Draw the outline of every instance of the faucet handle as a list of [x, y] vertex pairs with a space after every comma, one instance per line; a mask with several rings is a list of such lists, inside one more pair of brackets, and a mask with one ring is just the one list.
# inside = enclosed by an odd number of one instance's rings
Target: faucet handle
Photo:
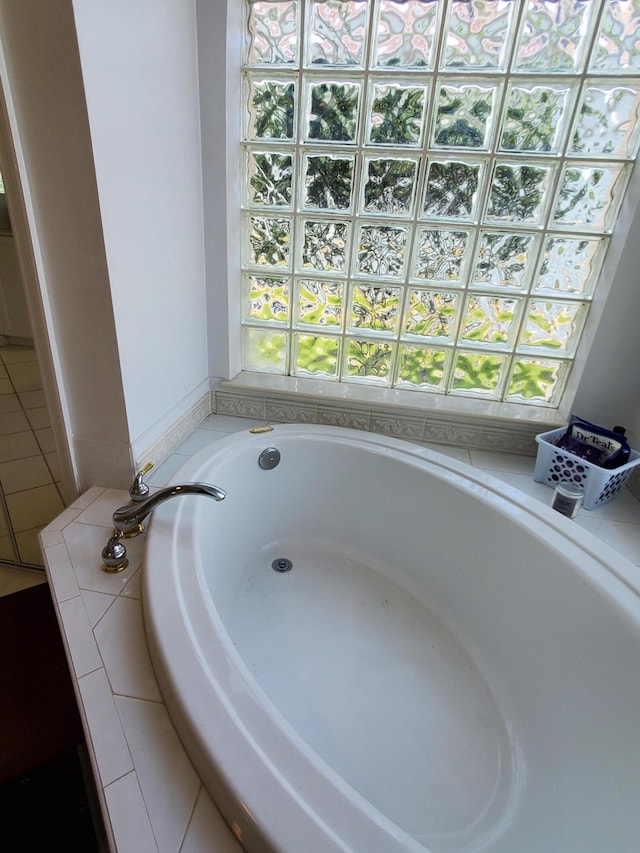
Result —
[[129, 566], [128, 560], [126, 554], [126, 549], [121, 542], [122, 534], [118, 531], [114, 529], [113, 533], [101, 553], [103, 562], [102, 569], [108, 573], [119, 573]]
[[150, 490], [148, 484], [144, 480], [144, 475], [148, 473], [154, 466], [154, 463], [150, 461], [144, 465], [142, 469], [137, 473], [133, 482], [129, 490], [129, 494], [132, 502], [138, 502], [144, 500], [149, 494]]

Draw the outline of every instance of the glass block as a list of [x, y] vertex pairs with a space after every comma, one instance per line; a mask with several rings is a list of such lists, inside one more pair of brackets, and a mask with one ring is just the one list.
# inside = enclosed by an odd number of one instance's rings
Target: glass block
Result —
[[281, 217], [251, 216], [248, 219], [248, 263], [255, 265], [276, 267], [289, 266], [290, 262], [290, 236], [291, 224], [289, 220]]
[[506, 364], [506, 356], [493, 354], [485, 354], [478, 352], [458, 352], [455, 360], [451, 384], [451, 393], [468, 394], [475, 396], [488, 396], [495, 398], [499, 396]]
[[637, 154], [640, 127], [638, 125], [638, 109], [640, 105], [640, 86], [632, 84], [621, 86], [603, 85], [585, 87], [581, 101], [570, 154], [581, 156], [621, 158], [632, 159]]
[[424, 110], [426, 98], [426, 88], [406, 84], [395, 85], [374, 83], [369, 126], [369, 140], [371, 144], [414, 146], [420, 145], [424, 116]]
[[398, 387], [419, 389], [433, 391], [444, 391], [449, 360], [452, 353], [445, 350], [423, 347], [407, 344], [401, 344], [399, 351], [398, 375], [396, 385]]
[[280, 206], [291, 206], [292, 198], [293, 161], [292, 155], [278, 154], [271, 152], [250, 151], [247, 155], [248, 159], [247, 174], [248, 178], [247, 193], [247, 200], [249, 205]]
[[310, 0], [308, 44], [308, 51], [306, 61], [308, 65], [357, 66], [362, 67], [363, 61], [367, 22], [367, 0]]
[[308, 375], [324, 378], [337, 378], [340, 360], [340, 339], [325, 336], [294, 334], [295, 356], [294, 373]]
[[375, 67], [414, 68], [432, 68], [434, 63], [435, 41], [439, 5], [438, 0], [379, 0], [375, 34], [374, 58], [373, 63]]
[[351, 195], [353, 186], [354, 166], [354, 155], [341, 156], [340, 155], [306, 155], [304, 161], [304, 190], [303, 206], [307, 209], [330, 210], [349, 210], [351, 206]]
[[284, 323], [288, 322], [290, 285], [288, 279], [264, 276], [249, 275], [246, 279], [248, 291], [246, 305], [246, 315], [248, 319], [265, 322], [275, 322]]
[[591, 21], [596, 15], [601, 4], [588, 0], [528, 0], [524, 23], [520, 36], [515, 63], [516, 70], [521, 71], [538, 72], [569, 73], [581, 70], [589, 43], [589, 36]]
[[564, 236], [549, 236], [545, 243], [542, 256], [542, 261], [535, 286], [534, 291], [556, 292], [589, 296], [593, 293], [599, 274], [607, 243], [607, 239], [572, 238]]
[[506, 401], [553, 405], [559, 398], [564, 386], [568, 364], [564, 362], [545, 359], [526, 358], [519, 356], [514, 359], [511, 375], [507, 385]]
[[323, 221], [308, 221], [303, 222], [304, 237], [302, 249], [302, 266], [322, 271], [341, 272], [345, 270], [346, 260], [348, 229], [348, 224], [343, 222]]
[[479, 182], [483, 166], [479, 163], [452, 161], [429, 161], [423, 210], [424, 216], [464, 220], [469, 220], [474, 217], [477, 203]]
[[545, 190], [547, 189], [552, 171], [550, 167], [497, 163], [494, 169], [486, 215], [486, 220], [518, 223], [528, 225], [537, 225], [541, 224], [545, 203]]
[[435, 338], [448, 341], [454, 339], [456, 312], [459, 298], [459, 294], [429, 290], [411, 289], [408, 296], [404, 332], [406, 336], [418, 336], [430, 338]]
[[435, 229], [419, 229], [416, 254], [413, 270], [413, 278], [459, 283], [469, 235], [468, 231], [459, 231]]
[[561, 140], [564, 136], [564, 119], [569, 98], [570, 89], [565, 86], [554, 86], [511, 83], [507, 96], [507, 105], [500, 136], [500, 148], [507, 151], [522, 152], [558, 153]]
[[246, 53], [247, 65], [273, 64], [290, 65], [297, 63], [298, 47], [298, 14], [299, 6], [297, 0], [250, 0], [248, 7], [248, 37]]
[[282, 374], [287, 372], [288, 333], [274, 330], [250, 327], [244, 327], [243, 331], [242, 354], [243, 369]]
[[546, 350], [559, 355], [571, 355], [575, 352], [584, 321], [586, 306], [580, 303], [568, 303], [540, 300], [532, 300], [529, 306], [525, 325], [521, 336], [520, 347], [526, 349]]
[[263, 79], [251, 78], [248, 82], [248, 121], [247, 138], [252, 139], [271, 139], [294, 140], [294, 120], [295, 82], [288, 80]]
[[454, 147], [486, 149], [488, 145], [488, 137], [492, 121], [497, 85], [477, 85], [463, 82], [453, 83], [439, 86], [433, 134], [433, 145], [439, 147]]
[[472, 281], [474, 286], [507, 287], [516, 287], [522, 289], [525, 284], [529, 256], [533, 248], [533, 237], [528, 235], [518, 235], [510, 233], [482, 232]]
[[557, 202], [553, 217], [555, 224], [568, 225], [601, 231], [610, 231], [613, 226], [627, 181], [629, 173], [626, 167], [565, 166], [557, 196]]
[[366, 330], [384, 333], [395, 333], [398, 326], [400, 291], [396, 288], [361, 285], [353, 287], [351, 305], [351, 328], [355, 330]]
[[343, 284], [339, 282], [331, 282], [319, 280], [303, 279], [298, 284], [297, 319], [299, 324], [327, 327], [341, 327], [343, 312]]
[[334, 142], [353, 142], [356, 138], [361, 87], [360, 83], [329, 81], [308, 84], [307, 109], [307, 139]]
[[346, 354], [344, 372], [344, 377], [354, 381], [363, 380], [375, 384], [381, 384], [388, 385], [391, 371], [391, 364], [393, 353], [393, 346], [389, 343], [381, 341], [373, 341], [353, 339], [348, 339], [346, 345]]
[[403, 159], [386, 159], [368, 158], [365, 165], [365, 174], [363, 208], [365, 212], [389, 215], [409, 215], [412, 210], [414, 193], [417, 177], [418, 161]]
[[510, 0], [454, 0], [450, 5], [450, 11], [447, 26], [444, 66], [448, 68], [477, 69], [504, 69], [506, 56], [509, 48], [509, 33], [515, 4]]
[[357, 273], [375, 276], [381, 276], [398, 277], [402, 275], [408, 235], [407, 228], [373, 225], [369, 226], [361, 226], [357, 254]]
[[465, 315], [460, 334], [460, 339], [467, 344], [471, 343], [486, 344], [498, 347], [508, 345], [515, 333], [513, 326], [519, 301], [513, 298], [473, 295], [468, 297]]
[[610, 0], [605, 5], [595, 49], [592, 56], [590, 68], [591, 72], [609, 73], [613, 74], [627, 72], [636, 73], [640, 68], [640, 52], [638, 48], [638, 33], [640, 29], [640, 0]]

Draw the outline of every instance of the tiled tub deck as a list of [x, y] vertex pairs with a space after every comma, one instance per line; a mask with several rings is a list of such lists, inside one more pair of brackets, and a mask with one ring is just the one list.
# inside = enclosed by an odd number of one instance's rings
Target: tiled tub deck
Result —
[[[100, 553], [111, 531], [112, 510], [128, 501], [127, 492], [96, 487], [90, 489], [46, 527], [41, 536], [48, 576], [58, 614], [85, 729], [109, 845], [119, 853], [212, 853], [240, 853], [240, 846], [209, 797], [173, 729], [156, 682], [147, 649], [142, 619], [141, 582], [144, 536], [127, 542], [130, 565], [122, 574], [110, 575], [101, 571]], [[640, 502], [626, 489], [614, 501], [592, 512], [581, 510], [573, 522], [591, 531], [640, 567]], [[434, 449], [479, 468], [548, 505], [553, 491], [532, 479], [534, 458], [431, 444]], [[225, 415], [210, 415], [147, 480], [152, 487], [167, 485], [190, 455], [227, 434], [264, 424]]]

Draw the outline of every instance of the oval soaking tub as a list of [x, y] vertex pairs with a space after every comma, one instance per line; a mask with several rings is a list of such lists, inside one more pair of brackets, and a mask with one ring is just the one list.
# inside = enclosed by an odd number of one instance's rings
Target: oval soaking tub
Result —
[[[194, 456], [174, 479], [209, 481], [228, 491], [220, 504], [190, 495], [157, 508], [148, 535], [143, 602], [152, 659], [171, 717], [194, 763], [234, 833], [248, 851], [393, 853], [399, 851], [523, 853], [637, 851], [640, 828], [640, 609], [636, 568], [573, 523], [505, 484], [424, 448], [376, 435], [328, 427], [284, 425], [266, 434], [236, 433]], [[280, 463], [268, 470], [259, 466], [260, 453], [271, 446], [280, 452]]]

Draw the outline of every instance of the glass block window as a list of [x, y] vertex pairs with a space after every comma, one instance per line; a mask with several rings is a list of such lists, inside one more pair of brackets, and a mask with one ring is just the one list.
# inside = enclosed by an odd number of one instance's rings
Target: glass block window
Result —
[[583, 332], [606, 250], [640, 144], [640, 0], [245, 0], [242, 149], [243, 369], [439, 394], [461, 395], [553, 407], [560, 401]]

